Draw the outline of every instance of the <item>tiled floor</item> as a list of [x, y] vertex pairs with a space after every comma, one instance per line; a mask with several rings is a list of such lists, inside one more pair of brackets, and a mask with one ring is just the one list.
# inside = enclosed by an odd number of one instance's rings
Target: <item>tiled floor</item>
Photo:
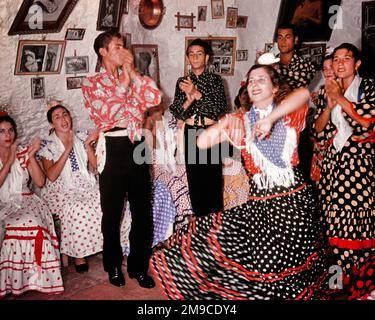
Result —
[[30, 292], [18, 297], [8, 295], [4, 300], [166, 300], [166, 298], [158, 286], [152, 289], [147, 289], [141, 288], [136, 280], [128, 278], [126, 271], [126, 260], [124, 261], [123, 268], [124, 274], [126, 278], [126, 286], [119, 288], [115, 287], [108, 282], [108, 277], [102, 266], [102, 255], [98, 254], [88, 258], [89, 270], [87, 273], [80, 274], [76, 272], [72, 261], [68, 267], [62, 269], [65, 293], [49, 295], [36, 292]]

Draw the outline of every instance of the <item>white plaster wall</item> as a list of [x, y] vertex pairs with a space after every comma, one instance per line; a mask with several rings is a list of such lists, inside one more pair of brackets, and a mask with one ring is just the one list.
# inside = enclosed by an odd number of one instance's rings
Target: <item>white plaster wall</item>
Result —
[[[247, 29], [226, 29], [224, 19], [211, 19], [210, 0], [163, 0], [166, 8], [165, 16], [158, 28], [151, 30], [146, 30], [140, 25], [138, 17], [138, 0], [130, 0], [129, 14], [123, 16], [121, 31], [131, 33], [133, 44], [158, 44], [160, 69], [161, 87], [164, 93], [165, 103], [169, 104], [173, 98], [177, 78], [182, 75], [184, 66], [185, 36], [237, 36], [237, 49], [249, 49], [249, 60], [245, 62], [236, 62], [234, 76], [224, 76], [227, 91], [228, 101], [232, 102], [237, 92], [240, 83], [249, 68], [254, 62], [256, 49], [262, 49], [265, 43], [272, 41], [281, 0], [224, 0], [225, 7], [238, 7], [240, 15], [249, 15]], [[24, 35], [8, 36], [7, 33], [23, 0], [0, 0], [0, 105], [5, 103], [11, 106], [11, 112], [19, 125], [21, 142], [27, 141], [34, 136], [47, 133], [48, 125], [46, 118], [46, 104], [44, 99], [35, 100], [31, 99], [30, 79], [34, 76], [15, 76], [14, 71], [18, 41], [22, 39], [39, 39], [64, 40], [66, 29], [75, 27], [87, 29], [83, 41], [67, 41], [65, 56], [72, 56], [76, 50], [77, 55], [88, 55], [90, 60], [90, 74], [94, 73], [96, 61], [96, 56], [92, 47], [94, 39], [99, 33], [96, 29], [96, 23], [99, 4], [99, 0], [80, 0], [69, 17], [60, 33], [50, 34]], [[60, 75], [45, 75], [46, 96], [53, 96], [64, 101], [70, 108], [75, 119], [75, 126], [80, 129], [89, 129], [91, 125], [84, 108], [81, 90], [66, 90], [66, 76], [64, 64]], [[328, 45], [335, 46], [343, 42], [351, 42], [359, 46], [361, 41], [361, 5], [362, 1], [342, 0], [343, 16], [343, 28], [339, 30], [334, 30]], [[208, 5], [207, 20], [203, 22], [194, 21], [197, 28], [193, 31], [186, 29], [176, 30], [176, 13], [197, 15], [197, 9], [199, 5]]]

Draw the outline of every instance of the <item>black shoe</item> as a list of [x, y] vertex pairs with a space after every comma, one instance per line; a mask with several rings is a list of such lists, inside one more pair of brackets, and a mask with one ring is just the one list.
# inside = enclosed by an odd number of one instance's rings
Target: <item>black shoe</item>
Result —
[[125, 279], [122, 272], [120, 267], [117, 267], [110, 271], [108, 271], [109, 281], [112, 285], [119, 287], [121, 287], [125, 285]]
[[155, 283], [153, 279], [153, 278], [146, 274], [134, 275], [130, 275], [129, 273], [129, 276], [131, 279], [135, 278], [138, 282], [141, 287], [146, 288], [153, 288], [155, 287]]
[[89, 268], [88, 269], [88, 264], [86, 263], [82, 264], [78, 264], [80, 265], [75, 264], [75, 269], [77, 273], [83, 273], [87, 272]]

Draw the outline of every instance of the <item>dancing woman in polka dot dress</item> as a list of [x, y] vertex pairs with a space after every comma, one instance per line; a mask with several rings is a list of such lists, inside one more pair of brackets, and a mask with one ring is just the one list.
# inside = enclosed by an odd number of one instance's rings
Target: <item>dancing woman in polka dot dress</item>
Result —
[[53, 131], [50, 135], [43, 140], [41, 149], [38, 154], [41, 159], [48, 179], [45, 187], [42, 191], [42, 197], [48, 204], [52, 213], [57, 215], [61, 221], [61, 229], [60, 250], [62, 254], [75, 258], [75, 267], [77, 272], [86, 272], [88, 268], [85, 257], [102, 251], [103, 241], [101, 230], [101, 220], [102, 214], [100, 203], [99, 189], [94, 176], [88, 169], [89, 166], [92, 170], [96, 168], [96, 159], [92, 143], [96, 138], [95, 132], [88, 136], [72, 132], [72, 119], [69, 111], [63, 105], [56, 105], [48, 110], [47, 117]]
[[253, 106], [245, 115], [223, 117], [220, 122], [205, 130], [198, 140], [198, 146], [203, 149], [227, 140], [241, 150], [250, 176], [250, 190], [248, 202], [225, 211], [198, 218], [177, 232], [165, 243], [165, 247], [155, 252], [152, 257], [152, 267], [164, 291], [170, 299], [227, 299], [236, 300], [259, 299], [318, 299], [324, 297], [323, 293], [327, 288], [326, 253], [316, 209], [316, 205], [311, 190], [296, 167], [298, 163], [297, 143], [300, 130], [304, 127], [306, 109], [305, 105], [309, 97], [309, 91], [304, 88], [297, 89], [280, 102], [280, 98], [286, 95], [277, 73], [272, 67], [256, 65], [250, 69], [248, 79], [248, 90]]
[[[319, 144], [328, 146], [320, 168], [321, 174], [319, 182], [320, 200], [320, 208], [325, 225], [326, 233], [333, 250], [338, 265], [342, 267], [345, 275], [350, 276], [353, 267], [360, 268], [372, 260], [372, 267], [374, 271], [375, 238], [374, 181], [374, 157], [375, 153], [373, 145], [374, 139], [375, 107], [375, 82], [371, 79], [363, 79], [357, 75], [357, 70], [361, 63], [359, 50], [352, 44], [345, 43], [334, 49], [332, 67], [339, 81], [327, 80], [324, 89], [320, 91], [316, 119], [314, 125], [315, 139]], [[373, 290], [375, 289], [375, 282], [371, 281]]]

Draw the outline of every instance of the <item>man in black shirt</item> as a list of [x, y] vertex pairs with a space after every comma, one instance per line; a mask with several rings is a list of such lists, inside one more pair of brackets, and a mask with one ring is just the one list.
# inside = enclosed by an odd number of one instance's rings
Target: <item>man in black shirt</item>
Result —
[[191, 70], [187, 76], [179, 78], [176, 85], [175, 95], [174, 100], [170, 108], [171, 113], [178, 119], [184, 121], [185, 125], [184, 131], [185, 139], [185, 159], [187, 176], [191, 201], [193, 209], [195, 215], [200, 216], [213, 212], [217, 212], [223, 210], [223, 195], [222, 166], [220, 156], [220, 146], [216, 146], [211, 149], [205, 150], [199, 150], [196, 145], [196, 140], [201, 131], [205, 128], [217, 122], [220, 116], [228, 111], [223, 81], [220, 75], [206, 72], [206, 65], [212, 52], [210, 45], [206, 42], [200, 39], [195, 39], [189, 45], [186, 52], [189, 62], [191, 66]]
[[[285, 23], [287, 24], [282, 24], [278, 27], [277, 36], [277, 42], [280, 53], [278, 56], [281, 60], [276, 67], [280, 77], [286, 81], [292, 90], [301, 87], [307, 87], [314, 77], [316, 72], [314, 67], [309, 60], [305, 60], [296, 53], [295, 46], [298, 42], [298, 37], [295, 26], [293, 24]], [[311, 161], [313, 153], [313, 144], [310, 137], [310, 127], [307, 125], [300, 135], [300, 142], [298, 147], [299, 159], [300, 159], [299, 168], [302, 172], [306, 180], [310, 180]], [[306, 121], [309, 116], [311, 110], [310, 109]]]

